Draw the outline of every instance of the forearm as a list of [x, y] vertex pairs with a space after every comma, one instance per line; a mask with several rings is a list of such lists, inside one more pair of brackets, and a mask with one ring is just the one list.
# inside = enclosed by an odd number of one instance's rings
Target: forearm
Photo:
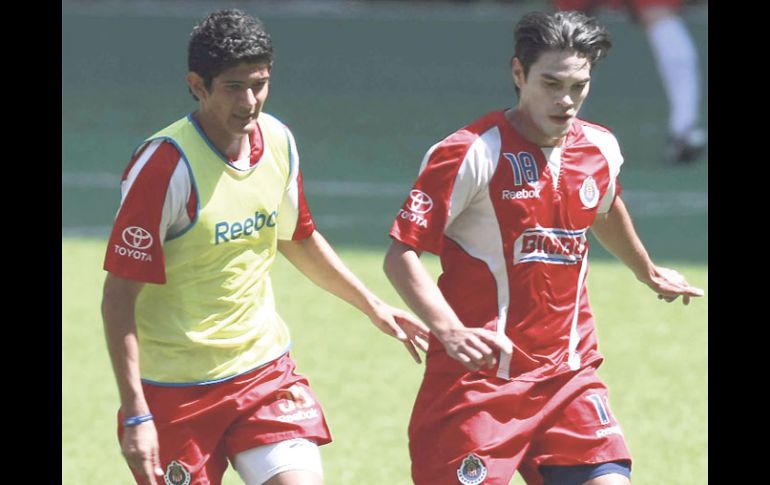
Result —
[[384, 270], [387, 276], [401, 297], [407, 304], [428, 326], [433, 334], [442, 335], [454, 329], [464, 328], [464, 326], [444, 297], [440, 290], [421, 262], [417, 253], [412, 249], [398, 242], [394, 242], [389, 249], [385, 257]]
[[640, 281], [647, 281], [655, 267], [646, 249], [636, 233], [630, 216], [621, 198], [617, 197], [610, 211], [606, 214], [599, 214], [592, 226], [592, 231], [602, 245], [628, 267]]
[[316, 285], [340, 298], [371, 317], [375, 305], [382, 304], [381, 300], [370, 291], [366, 287], [349, 269], [319, 232], [315, 231], [312, 235], [305, 239], [297, 241], [278, 241], [278, 247], [280, 252], [309, 279]]
[[102, 312], [106, 341], [119, 393], [122, 409], [125, 415], [130, 416], [142, 415], [149, 412], [141, 384], [139, 365], [139, 351], [134, 313], [134, 305], [138, 290], [126, 287], [125, 280], [121, 281], [108, 274], [105, 284], [102, 306]]

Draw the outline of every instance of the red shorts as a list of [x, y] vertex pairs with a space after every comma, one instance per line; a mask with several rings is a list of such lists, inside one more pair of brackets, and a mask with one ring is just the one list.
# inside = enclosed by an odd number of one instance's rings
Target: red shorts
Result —
[[614, 9], [629, 8], [634, 16], [638, 15], [639, 11], [647, 8], [663, 6], [677, 10], [681, 6], [682, 0], [553, 0], [554, 7], [558, 10], [568, 10], [589, 11], [601, 7]]
[[[288, 353], [268, 364], [224, 382], [207, 385], [177, 387], [143, 384], [144, 393], [158, 431], [161, 465], [165, 473], [185, 474], [184, 470], [191, 475], [190, 485], [202, 483], [220, 484], [222, 475], [227, 467], [227, 458], [232, 458], [238, 453], [258, 446], [295, 438], [306, 438], [322, 445], [330, 442], [331, 438], [322, 409], [310, 387], [306, 378], [295, 373], [295, 365]], [[118, 412], [118, 438], [123, 436], [122, 415]]]
[[563, 374], [542, 382], [507, 381], [474, 373], [456, 374], [426, 374], [415, 403], [409, 428], [409, 445], [412, 464], [412, 477], [416, 485], [433, 485], [454, 483], [496, 485], [508, 485], [515, 470], [519, 471], [528, 484], [543, 484], [538, 468], [542, 465], [586, 465], [617, 461], [631, 461], [630, 454], [617, 422], [609, 410], [606, 387], [597, 376], [595, 366], [590, 366], [574, 373]]

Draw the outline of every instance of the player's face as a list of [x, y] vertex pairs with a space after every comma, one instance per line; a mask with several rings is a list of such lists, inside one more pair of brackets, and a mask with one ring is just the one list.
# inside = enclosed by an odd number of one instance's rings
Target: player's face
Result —
[[210, 90], [203, 88], [203, 92], [199, 94], [198, 90], [192, 89], [200, 101], [199, 115], [207, 120], [206, 127], [215, 131], [215, 137], [224, 137], [237, 139], [256, 130], [258, 117], [268, 96], [270, 72], [269, 65], [262, 63], [241, 63], [236, 66], [224, 71], [212, 79]]
[[541, 146], [556, 146], [562, 142], [589, 91], [590, 83], [590, 61], [573, 51], [546, 51], [530, 67], [528, 75], [524, 76], [523, 68], [518, 59], [514, 59], [512, 69], [514, 81], [520, 90], [518, 105], [516, 109], [524, 136]]

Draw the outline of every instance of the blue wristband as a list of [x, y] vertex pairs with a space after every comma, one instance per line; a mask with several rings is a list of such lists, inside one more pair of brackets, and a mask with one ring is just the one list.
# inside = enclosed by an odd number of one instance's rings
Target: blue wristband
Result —
[[126, 418], [123, 422], [124, 427], [130, 427], [135, 426], [153, 419], [153, 415], [149, 413], [148, 414], [137, 416]]

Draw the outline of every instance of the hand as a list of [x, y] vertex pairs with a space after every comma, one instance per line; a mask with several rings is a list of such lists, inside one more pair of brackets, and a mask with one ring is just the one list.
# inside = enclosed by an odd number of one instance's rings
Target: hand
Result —
[[680, 273], [672, 269], [662, 267], [654, 266], [652, 271], [648, 278], [641, 280], [646, 284], [654, 291], [658, 294], [658, 299], [662, 299], [668, 302], [672, 302], [682, 295], [683, 304], [688, 305], [691, 297], [700, 297], [704, 295], [704, 290], [691, 286]]
[[470, 370], [475, 371], [483, 367], [493, 368], [497, 363], [496, 353], [501, 352], [508, 355], [513, 353], [513, 345], [508, 337], [487, 329], [462, 327], [449, 330], [437, 336], [444, 346], [449, 356], [457, 360]]
[[419, 354], [416, 349], [415, 346], [426, 352], [428, 347], [427, 338], [428, 340], [429, 330], [426, 325], [407, 312], [388, 305], [383, 303], [379, 303], [374, 306], [373, 314], [369, 316], [371, 320], [381, 331], [392, 336], [402, 342], [416, 363], [421, 363], [422, 361]]
[[163, 476], [163, 471], [160, 465], [158, 437], [156, 429], [153, 421], [148, 421], [135, 426], [125, 427], [123, 437], [121, 444], [122, 452], [129, 466], [142, 478], [144, 483], [148, 483], [154, 485], [158, 484], [157, 477]]

